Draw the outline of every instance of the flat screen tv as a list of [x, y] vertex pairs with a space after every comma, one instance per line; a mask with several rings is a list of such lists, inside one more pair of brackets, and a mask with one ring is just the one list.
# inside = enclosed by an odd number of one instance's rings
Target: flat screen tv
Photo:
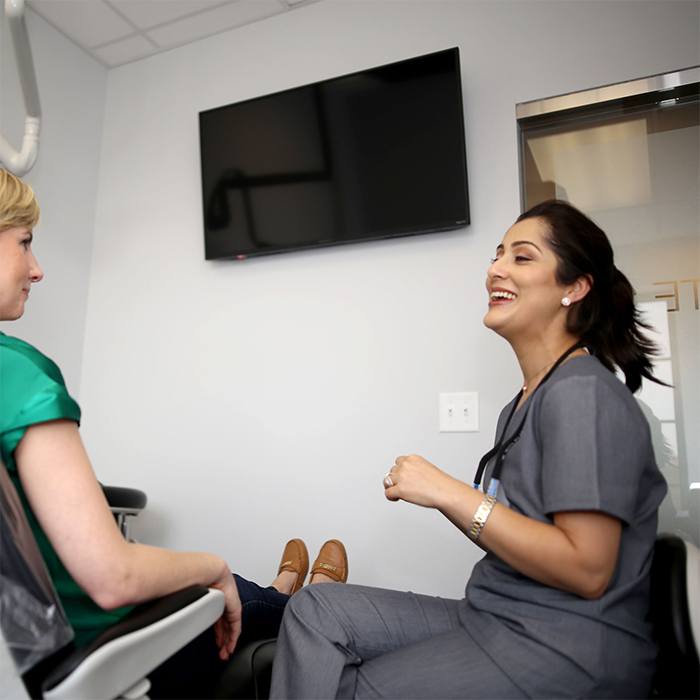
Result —
[[206, 259], [244, 259], [251, 256], [454, 229], [469, 224], [469, 212], [459, 51], [453, 48], [201, 112], [199, 118]]

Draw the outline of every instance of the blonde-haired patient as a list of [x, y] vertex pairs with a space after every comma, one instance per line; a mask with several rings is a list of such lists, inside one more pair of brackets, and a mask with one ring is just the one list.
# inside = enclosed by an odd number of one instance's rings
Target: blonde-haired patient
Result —
[[[68, 393], [59, 368], [31, 345], [0, 332], [0, 456], [17, 490], [25, 497], [26, 513], [51, 576], [76, 635], [76, 644], [82, 646], [129, 612], [134, 605], [197, 583], [222, 590], [226, 609], [218, 623], [151, 675], [153, 697], [207, 697], [212, 695], [226, 662], [240, 641], [275, 636], [288, 598], [302, 586], [310, 566], [304, 542], [294, 538], [286, 544], [277, 575], [267, 589], [233, 574], [227, 562], [218, 555], [202, 552], [179, 552], [125, 541], [117, 528], [79, 435], [80, 408]], [[32, 286], [42, 280], [44, 274], [33, 252], [34, 229], [39, 219], [39, 208], [30, 186], [6, 171], [0, 169], [0, 321], [14, 321], [23, 315]], [[336, 539], [325, 542], [311, 570], [311, 583], [346, 581], [348, 568], [344, 546]]]
[[[472, 483], [471, 474], [452, 476], [419, 455], [399, 455], [381, 479], [386, 499], [435, 509], [487, 553], [473, 569], [461, 601], [358, 586], [306, 588], [291, 600], [284, 615], [273, 672], [272, 698], [648, 698], [656, 651], [648, 621], [649, 577], [659, 507], [667, 488], [655, 462], [647, 424], [633, 396], [643, 377], [652, 379], [650, 356], [654, 349], [641, 330], [629, 281], [614, 264], [612, 249], [604, 232], [583, 214], [567, 203], [549, 200], [521, 215], [496, 245], [495, 256], [487, 268], [484, 324], [510, 343], [523, 375], [522, 387], [499, 415], [494, 448], [482, 457]], [[616, 366], [624, 373], [626, 386], [613, 374]]]

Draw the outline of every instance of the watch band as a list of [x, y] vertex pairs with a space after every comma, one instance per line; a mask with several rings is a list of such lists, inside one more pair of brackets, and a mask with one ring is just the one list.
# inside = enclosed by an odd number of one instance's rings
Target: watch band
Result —
[[482, 530], [496, 503], [496, 498], [491, 495], [485, 495], [474, 514], [471, 525], [467, 533], [469, 538], [474, 542], [478, 541]]

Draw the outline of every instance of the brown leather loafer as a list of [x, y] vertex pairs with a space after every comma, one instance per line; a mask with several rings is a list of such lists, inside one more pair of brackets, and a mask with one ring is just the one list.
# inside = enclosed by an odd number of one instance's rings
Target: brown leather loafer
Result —
[[338, 582], [343, 583], [347, 581], [349, 569], [347, 555], [344, 545], [339, 540], [333, 539], [323, 544], [316, 559], [313, 564], [311, 571], [311, 575], [318, 573], [323, 574]]
[[296, 573], [297, 577], [291, 592], [291, 595], [295, 593], [302, 587], [308, 571], [309, 561], [307, 548], [303, 540], [296, 538], [287, 542], [284, 550], [282, 556], [278, 570], [278, 574], [284, 571], [290, 571]]

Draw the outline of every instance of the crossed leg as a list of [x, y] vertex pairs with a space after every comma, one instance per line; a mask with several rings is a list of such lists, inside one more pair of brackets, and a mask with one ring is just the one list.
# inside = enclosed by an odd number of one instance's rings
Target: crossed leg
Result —
[[272, 698], [479, 698], [520, 698], [524, 696], [477, 645], [459, 622], [458, 601], [388, 590], [349, 585], [339, 586], [330, 584], [307, 587], [291, 598], [283, 620], [273, 673], [271, 694]]

